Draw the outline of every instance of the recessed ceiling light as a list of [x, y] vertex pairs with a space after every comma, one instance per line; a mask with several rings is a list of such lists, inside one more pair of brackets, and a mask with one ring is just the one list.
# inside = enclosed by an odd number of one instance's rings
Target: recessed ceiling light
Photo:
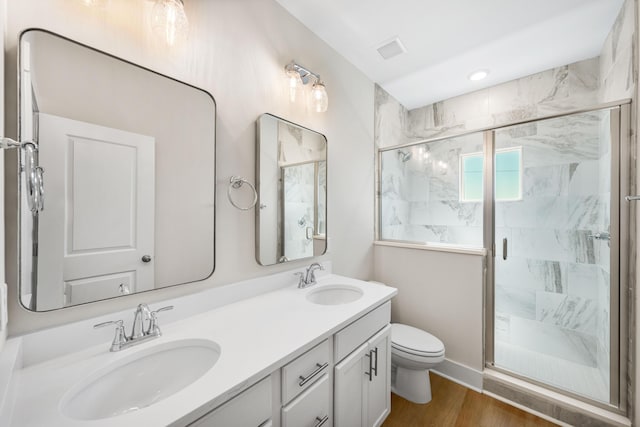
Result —
[[472, 81], [478, 81], [483, 79], [487, 77], [489, 73], [489, 70], [484, 69], [482, 70], [478, 70], [472, 73], [468, 76], [468, 79]]

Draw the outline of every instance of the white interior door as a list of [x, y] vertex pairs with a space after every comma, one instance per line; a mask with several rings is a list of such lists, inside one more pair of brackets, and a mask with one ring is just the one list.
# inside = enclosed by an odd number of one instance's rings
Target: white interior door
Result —
[[154, 264], [155, 138], [45, 114], [39, 114], [39, 163], [45, 168], [46, 208], [39, 216], [38, 235], [38, 311], [152, 289], [154, 281]]

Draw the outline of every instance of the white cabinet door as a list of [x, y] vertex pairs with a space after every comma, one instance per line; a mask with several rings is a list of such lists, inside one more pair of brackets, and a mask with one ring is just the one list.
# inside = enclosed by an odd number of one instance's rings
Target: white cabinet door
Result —
[[335, 427], [379, 427], [390, 412], [391, 398], [390, 394], [391, 346], [391, 326], [387, 326], [359, 347], [335, 367], [334, 410]]
[[334, 425], [337, 427], [350, 427], [365, 426], [367, 419], [367, 407], [366, 403], [367, 399], [368, 377], [366, 374], [369, 370], [369, 358], [367, 357], [369, 353], [368, 344], [364, 343], [348, 356], [340, 363], [335, 367], [334, 386]]
[[390, 412], [391, 397], [390, 384], [390, 379], [391, 359], [390, 355], [391, 345], [391, 326], [389, 325], [368, 341], [368, 350], [372, 361], [373, 373], [370, 380], [366, 378], [368, 389], [368, 395], [367, 426], [372, 427], [380, 426]]

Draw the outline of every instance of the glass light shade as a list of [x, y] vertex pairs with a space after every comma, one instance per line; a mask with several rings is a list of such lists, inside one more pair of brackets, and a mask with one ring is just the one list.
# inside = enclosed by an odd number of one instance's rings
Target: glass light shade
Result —
[[300, 74], [296, 71], [292, 69], [287, 69], [286, 73], [288, 84], [289, 98], [292, 103], [295, 103], [298, 98], [302, 96], [302, 89], [303, 83]]
[[311, 92], [311, 104], [313, 111], [318, 112], [326, 112], [328, 108], [328, 97], [325, 86], [322, 82], [318, 81], [314, 83]]
[[99, 7], [105, 7], [109, 2], [109, 0], [81, 0], [81, 1], [85, 6], [94, 7], [92, 6]]
[[156, 0], [152, 10], [151, 21], [151, 26], [153, 33], [168, 45], [173, 46], [183, 41], [187, 38], [189, 26], [187, 17], [184, 10], [184, 6], [181, 0]]

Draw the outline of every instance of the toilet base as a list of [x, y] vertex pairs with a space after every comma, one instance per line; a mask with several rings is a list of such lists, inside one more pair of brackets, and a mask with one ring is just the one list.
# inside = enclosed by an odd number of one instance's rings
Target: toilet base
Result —
[[414, 370], [408, 369], [398, 366], [396, 366], [392, 375], [392, 380], [391, 391], [397, 395], [402, 397], [414, 403], [421, 404], [429, 403], [432, 399], [430, 379], [429, 374], [429, 370]]

